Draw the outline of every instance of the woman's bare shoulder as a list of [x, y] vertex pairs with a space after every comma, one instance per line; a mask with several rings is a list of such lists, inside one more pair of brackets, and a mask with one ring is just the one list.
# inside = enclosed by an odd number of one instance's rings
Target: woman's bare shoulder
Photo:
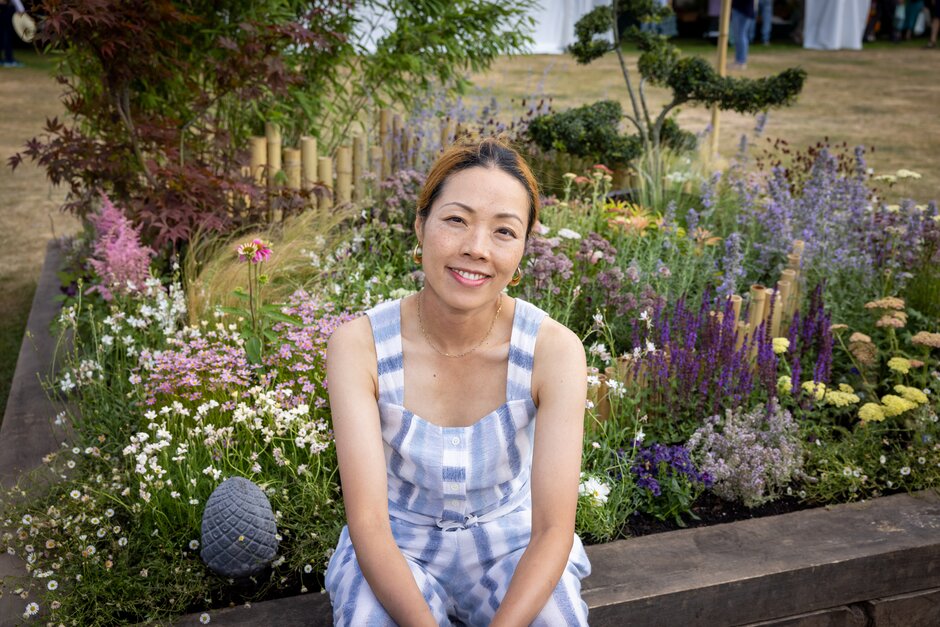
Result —
[[371, 364], [374, 369], [376, 355], [371, 323], [368, 316], [364, 315], [346, 322], [338, 327], [331, 336], [328, 343], [328, 358], [339, 359], [348, 364]]
[[569, 328], [548, 316], [543, 319], [538, 333], [535, 350], [535, 365], [538, 366], [539, 361], [552, 363], [553, 359], [565, 359], [569, 361], [573, 359], [584, 359], [584, 347], [579, 337]]

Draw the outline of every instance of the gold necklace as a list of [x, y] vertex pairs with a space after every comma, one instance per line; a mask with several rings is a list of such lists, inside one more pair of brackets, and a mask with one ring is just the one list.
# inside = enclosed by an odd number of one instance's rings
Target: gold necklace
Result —
[[426, 341], [431, 348], [440, 355], [451, 358], [457, 358], [465, 356], [473, 352], [483, 344], [490, 336], [500, 313], [502, 305], [501, 292], [498, 296], [498, 306], [494, 317], [485, 336], [481, 340], [481, 341], [472, 348], [460, 354], [452, 354], [444, 352], [438, 349], [431, 340], [423, 323], [422, 312], [422, 308], [424, 296], [423, 289], [419, 296], [419, 300], [417, 304], [419, 325]]

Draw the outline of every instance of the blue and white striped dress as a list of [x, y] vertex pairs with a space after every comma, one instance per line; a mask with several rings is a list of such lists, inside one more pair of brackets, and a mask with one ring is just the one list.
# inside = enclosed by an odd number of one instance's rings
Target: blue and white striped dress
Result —
[[[443, 427], [427, 421], [404, 407], [404, 377], [401, 332], [401, 301], [386, 302], [367, 312], [372, 326], [378, 362], [379, 410], [387, 466], [388, 504], [393, 535], [439, 625], [488, 626], [506, 591], [516, 566], [531, 538], [530, 476], [537, 409], [531, 395], [531, 379], [536, 335], [546, 312], [517, 298], [509, 354], [506, 403], [468, 427]], [[332, 600], [335, 626], [358, 626], [394, 625], [370, 589], [361, 572], [346, 527], [326, 571], [326, 587]], [[576, 534], [566, 568], [548, 603], [533, 624], [546, 626], [587, 625], [587, 606], [580, 597], [581, 579], [590, 574], [590, 563]]]

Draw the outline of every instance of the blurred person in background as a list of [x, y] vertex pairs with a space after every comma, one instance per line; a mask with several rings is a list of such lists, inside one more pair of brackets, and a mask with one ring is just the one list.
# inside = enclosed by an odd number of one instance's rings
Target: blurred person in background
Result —
[[26, 12], [21, 0], [0, 0], [0, 51], [2, 51], [2, 61], [0, 61], [0, 67], [11, 68], [22, 67], [23, 64], [15, 60], [13, 52], [13, 46], [15, 34], [13, 30], [12, 19], [15, 13], [23, 14]]
[[865, 41], [872, 42], [876, 41], [875, 30], [876, 25], [880, 23], [879, 33], [888, 35], [891, 41], [898, 42], [900, 39], [899, 35], [894, 26], [894, 20], [898, 4], [897, 0], [872, 0], [872, 7], [874, 10], [870, 14], [865, 33]]
[[924, 0], [906, 0], [905, 5], [903, 26], [902, 27], [903, 38], [908, 41], [912, 39], [915, 26], [918, 16], [923, 12], [924, 6]]
[[928, 43], [924, 46], [927, 48], [936, 48], [938, 35], [940, 31], [940, 0], [932, 0], [929, 4], [930, 13], [932, 17], [930, 27], [930, 37]]

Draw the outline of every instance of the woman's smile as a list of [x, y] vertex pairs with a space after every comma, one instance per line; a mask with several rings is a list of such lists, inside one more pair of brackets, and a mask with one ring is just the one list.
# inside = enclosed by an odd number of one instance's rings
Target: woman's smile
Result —
[[448, 267], [448, 269], [457, 282], [468, 287], [477, 287], [483, 285], [491, 276], [483, 273], [473, 272], [459, 268]]

